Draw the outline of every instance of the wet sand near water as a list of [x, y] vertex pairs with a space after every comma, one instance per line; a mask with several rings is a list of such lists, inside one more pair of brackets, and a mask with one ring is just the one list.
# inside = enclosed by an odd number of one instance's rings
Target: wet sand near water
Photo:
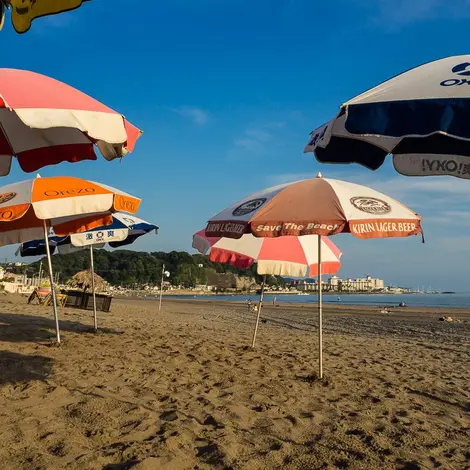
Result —
[[[325, 306], [324, 333], [324, 363], [326, 379], [322, 383], [313, 379], [318, 367], [315, 305], [264, 307], [255, 351], [250, 346], [254, 317], [243, 304], [164, 299], [163, 312], [158, 312], [158, 302], [132, 299], [114, 300], [110, 314], [100, 314], [101, 333], [93, 333], [91, 313], [65, 308], [61, 313], [62, 347], [53, 346], [54, 324], [49, 307], [28, 306], [24, 297], [4, 296], [0, 298], [0, 434], [3, 444], [0, 450], [1, 469], [172, 469], [435, 469], [470, 469], [470, 310], [396, 308], [389, 314], [379, 314], [377, 307]], [[449, 314], [462, 322], [439, 322], [438, 317]]]

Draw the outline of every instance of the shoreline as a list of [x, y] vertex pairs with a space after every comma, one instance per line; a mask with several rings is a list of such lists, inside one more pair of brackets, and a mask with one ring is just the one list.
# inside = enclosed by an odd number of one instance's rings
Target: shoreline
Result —
[[[341, 315], [348, 314], [363, 315], [367, 316], [372, 315], [378, 318], [383, 318], [417, 316], [425, 317], [434, 316], [450, 315], [457, 310], [459, 317], [467, 317], [470, 322], [470, 307], [442, 307], [414, 306], [400, 307], [392, 305], [385, 307], [390, 309], [390, 314], [379, 313], [378, 311], [386, 306], [380, 305], [338, 304], [327, 303], [322, 305], [324, 314], [334, 314]], [[163, 304], [167, 303], [175, 305], [185, 305], [212, 306], [216, 307], [229, 306], [246, 309], [246, 302], [237, 300], [211, 300], [194, 298], [192, 299], [180, 299], [169, 296], [163, 299]], [[292, 312], [310, 311], [316, 314], [317, 310], [317, 303], [285, 302], [279, 303], [274, 306], [270, 302], [263, 303], [262, 312], [294, 311]], [[136, 297], [115, 297], [114, 301], [119, 304], [129, 304], [138, 305], [141, 301], [143, 306], [153, 302], [157, 305], [159, 299]]]

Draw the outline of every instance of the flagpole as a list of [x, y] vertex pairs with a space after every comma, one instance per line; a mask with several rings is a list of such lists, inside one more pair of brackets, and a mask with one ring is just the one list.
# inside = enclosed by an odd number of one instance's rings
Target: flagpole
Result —
[[165, 270], [165, 266], [164, 263], [162, 267], [161, 284], [160, 292], [159, 305], [159, 311], [161, 311], [162, 303], [163, 285]]
[[256, 337], [258, 328], [263, 299], [266, 280], [266, 275], [264, 275], [261, 289], [259, 302], [258, 307], [256, 322], [254, 331], [253, 336], [252, 344], [252, 348], [256, 347], [255, 346]]
[[54, 315], [56, 330], [56, 338], [58, 345], [61, 342], [58, 315], [57, 306], [57, 302], [55, 290], [52, 266], [51, 254], [49, 245], [48, 240], [49, 242], [48, 235], [48, 231], [46, 223], [44, 219], [43, 224], [45, 241], [47, 258], [48, 262], [49, 276], [51, 287], [51, 291], [53, 307], [53, 311]]
[[90, 254], [91, 276], [92, 289], [93, 303], [93, 308], [94, 324], [94, 328], [96, 332], [98, 329], [97, 317], [96, 300], [95, 290], [94, 269], [94, 262], [93, 249], [93, 245], [90, 245]]

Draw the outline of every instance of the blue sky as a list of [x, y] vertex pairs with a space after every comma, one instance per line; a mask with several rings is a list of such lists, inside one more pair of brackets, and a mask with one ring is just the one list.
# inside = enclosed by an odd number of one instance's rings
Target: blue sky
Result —
[[[394, 284], [468, 290], [470, 250], [468, 201], [470, 194], [470, 182], [447, 178], [431, 179], [405, 178], [395, 173], [390, 162], [375, 173], [357, 166], [321, 165], [302, 151], [310, 131], [334, 116], [340, 103], [409, 67], [441, 57], [467, 53], [470, 0], [332, 0], [322, 3], [305, 0], [162, 0], [157, 2], [140, 2], [93, 0], [76, 11], [35, 21], [29, 34], [16, 35], [7, 19], [2, 35], [2, 67], [31, 69], [54, 77], [77, 87], [123, 113], [145, 132], [134, 153], [120, 162], [87, 162], [42, 169], [41, 175], [74, 175], [108, 183], [143, 198], [140, 216], [161, 225], [159, 237], [143, 237], [133, 248], [139, 250], [190, 249], [192, 233], [203, 227], [207, 219], [231, 203], [266, 186], [313, 176], [320, 170], [323, 175], [369, 185], [400, 200], [423, 215], [427, 243], [422, 245], [419, 238], [365, 241], [341, 235], [333, 239], [344, 252], [342, 276], [361, 276], [368, 273]], [[28, 178], [16, 167], [2, 182], [6, 184]], [[12, 258], [16, 247], [0, 248], [0, 256]]]

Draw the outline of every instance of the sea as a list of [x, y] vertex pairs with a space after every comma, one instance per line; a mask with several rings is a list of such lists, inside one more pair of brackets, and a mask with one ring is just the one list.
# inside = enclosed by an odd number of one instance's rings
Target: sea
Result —
[[[443, 294], [358, 294], [336, 295], [328, 294], [323, 296], [323, 304], [361, 305], [382, 306], [397, 306], [403, 302], [408, 306], [425, 307], [440, 307], [463, 308], [470, 308], [470, 293]], [[273, 303], [274, 296], [276, 298], [276, 303], [315, 303], [319, 300], [317, 294], [279, 294], [275, 295], [269, 294], [264, 296], [264, 304]], [[260, 296], [253, 294], [248, 295], [188, 295], [174, 296], [174, 298], [210, 301], [238, 301], [245, 302], [249, 300], [256, 302]]]

